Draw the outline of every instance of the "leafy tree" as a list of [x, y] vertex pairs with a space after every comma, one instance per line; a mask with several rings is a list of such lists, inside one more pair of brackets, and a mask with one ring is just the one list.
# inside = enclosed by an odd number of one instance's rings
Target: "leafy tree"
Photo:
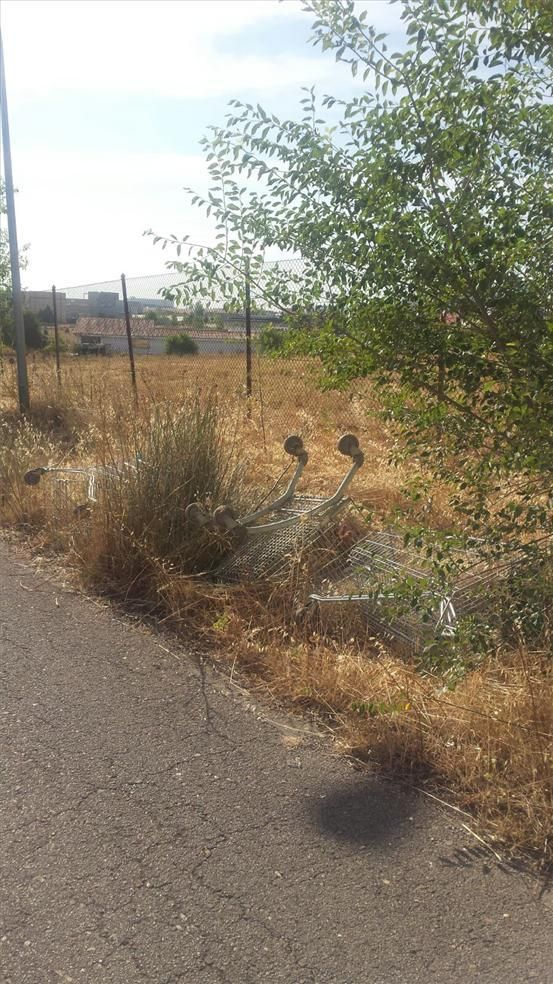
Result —
[[[46, 344], [47, 340], [44, 335], [39, 321], [36, 315], [28, 310], [23, 313], [25, 340], [25, 344], [28, 349], [42, 349]], [[0, 318], [3, 318], [2, 325], [2, 339], [3, 343], [13, 347], [15, 344], [12, 303], [10, 294], [6, 291], [6, 295], [0, 296]]]
[[0, 290], [0, 345], [12, 345], [13, 341], [13, 317], [11, 299], [11, 290], [2, 288]]
[[[0, 228], [0, 287], [4, 290], [10, 287], [11, 283], [11, 275], [8, 231], [4, 228]], [[6, 216], [6, 205], [4, 184], [0, 181], [0, 215]]]
[[49, 304], [44, 308], [38, 311], [38, 319], [41, 324], [50, 325], [54, 325], [54, 313]]
[[[490, 500], [501, 484], [508, 492], [494, 521], [499, 535], [523, 525], [527, 531], [550, 527], [552, 516], [553, 431], [553, 30], [551, 6], [539, 0], [401, 0], [406, 49], [392, 53], [365, 11], [357, 15], [353, 0], [311, 0], [314, 40], [363, 80], [366, 86], [348, 101], [326, 96], [320, 106], [313, 91], [305, 92], [302, 120], [281, 120], [261, 107], [234, 101], [225, 126], [213, 128], [204, 143], [213, 185], [207, 197], [191, 199], [216, 217], [218, 246], [205, 250], [172, 236], [162, 242], [175, 245], [178, 258], [169, 265], [184, 274], [180, 295], [202, 288], [223, 293], [229, 303], [241, 303], [245, 268], [250, 267], [253, 292], [284, 310], [297, 326], [308, 311], [310, 329], [301, 333], [297, 346], [321, 357], [328, 385], [340, 386], [359, 376], [371, 375], [383, 392], [391, 419], [402, 429], [406, 451], [458, 484], [460, 505], [474, 531], [489, 520]], [[267, 272], [263, 257], [267, 246], [299, 253], [303, 261], [302, 276]]]
[[[14, 336], [14, 329], [11, 293], [11, 269], [8, 232], [5, 228], [0, 228], [0, 342], [13, 346]], [[6, 216], [6, 205], [4, 184], [0, 180], [0, 216]], [[26, 263], [25, 253], [27, 247], [24, 247], [20, 255], [20, 267], [24, 270]]]
[[200, 301], [197, 301], [194, 306], [192, 314], [192, 326], [197, 330], [201, 330], [205, 327], [206, 316], [204, 307]]
[[[11, 305], [11, 271], [10, 266], [9, 243], [7, 232], [4, 228], [0, 228], [0, 342], [10, 345], [13, 332]], [[4, 187], [0, 182], [0, 215], [4, 216], [6, 211]]]
[[281, 352], [284, 346], [286, 336], [284, 331], [271, 325], [267, 325], [262, 328], [259, 334], [259, 339], [258, 341], [260, 353], [267, 354]]
[[27, 348], [34, 349], [42, 349], [46, 344], [47, 340], [43, 332], [37, 316], [33, 312], [26, 311], [24, 314], [24, 320], [25, 342]]
[[198, 353], [198, 347], [195, 341], [190, 336], [185, 333], [180, 333], [168, 337], [166, 341], [166, 354], [171, 355], [193, 355]]
[[164, 310], [154, 309], [144, 310], [144, 317], [149, 320], [153, 321], [156, 325], [163, 326], [168, 326], [175, 323], [175, 315], [170, 315]]

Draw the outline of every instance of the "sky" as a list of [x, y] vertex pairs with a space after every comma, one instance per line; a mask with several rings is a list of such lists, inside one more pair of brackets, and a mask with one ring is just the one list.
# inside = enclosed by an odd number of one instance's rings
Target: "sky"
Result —
[[[22, 276], [24, 287], [42, 289], [111, 280], [123, 272], [130, 276], [160, 273], [169, 257], [142, 234], [150, 228], [161, 234], [188, 235], [193, 241], [212, 242], [212, 226], [189, 202], [183, 187], [207, 190], [207, 172], [199, 143], [210, 125], [223, 123], [230, 98], [259, 102], [268, 110], [284, 117], [298, 117], [302, 86], [315, 85], [318, 91], [346, 96], [358, 87], [345, 65], [337, 65], [333, 56], [309, 45], [311, 18], [298, 0], [99, 0], [0, 0], [0, 19], [4, 45], [19, 245], [28, 244], [28, 265]], [[380, 30], [399, 34], [399, 9], [384, 0], [364, 0], [371, 19]]]

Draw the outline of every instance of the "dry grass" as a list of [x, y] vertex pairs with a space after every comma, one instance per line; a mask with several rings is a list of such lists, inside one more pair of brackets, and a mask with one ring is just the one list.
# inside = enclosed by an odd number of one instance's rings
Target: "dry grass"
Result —
[[[243, 355], [203, 356], [174, 358], [143, 356], [136, 359], [141, 418], [148, 418], [152, 408], [166, 401], [174, 405], [191, 393], [216, 392], [220, 402], [234, 418], [239, 407], [239, 424], [251, 475], [260, 486], [270, 484], [289, 462], [282, 450], [283, 439], [292, 432], [301, 434], [310, 453], [310, 462], [301, 487], [307, 492], [328, 493], [334, 490], [343, 462], [334, 450], [339, 436], [348, 430], [359, 436], [367, 462], [355, 483], [355, 499], [361, 506], [378, 515], [389, 515], [391, 510], [405, 512], [437, 528], [451, 521], [445, 491], [434, 486], [413, 505], [405, 491], [419, 470], [416, 463], [399, 468], [389, 464], [393, 439], [377, 413], [378, 407], [365, 380], [346, 393], [320, 391], [317, 386], [317, 366], [310, 360], [279, 360], [254, 358], [253, 393], [246, 413], [244, 359]], [[52, 357], [36, 355], [29, 365], [29, 382], [33, 398], [32, 418], [41, 427], [52, 421], [60, 437], [76, 436], [81, 458], [91, 449], [93, 455], [106, 434], [125, 440], [129, 437], [129, 422], [134, 420], [128, 363], [125, 357], [94, 358], [62, 357], [62, 390], [58, 393]], [[16, 381], [14, 364], [5, 364], [0, 375], [0, 407], [16, 407]]]
[[[0, 521], [42, 530], [42, 542], [57, 546], [85, 583], [147, 611], [176, 632], [197, 633], [234, 675], [241, 672], [258, 691], [297, 707], [316, 711], [348, 751], [395, 774], [407, 774], [468, 814], [494, 849], [533, 855], [544, 868], [553, 862], [551, 830], [553, 815], [553, 678], [549, 652], [521, 647], [492, 652], [477, 669], [468, 670], [452, 690], [446, 677], [421, 672], [368, 637], [362, 623], [353, 616], [296, 622], [293, 615], [307, 583], [305, 573], [314, 557], [300, 557], [287, 583], [232, 587], [214, 586], [203, 572], [209, 567], [209, 552], [191, 554], [182, 517], [185, 500], [206, 493], [217, 484], [205, 463], [218, 447], [217, 476], [226, 468], [230, 483], [212, 494], [213, 504], [236, 494], [241, 501], [268, 488], [287, 463], [280, 441], [290, 431], [300, 431], [313, 454], [303, 487], [315, 493], [331, 491], [344, 467], [333, 448], [339, 434], [350, 429], [359, 435], [367, 463], [353, 489], [356, 500], [378, 517], [417, 518], [432, 526], [450, 522], [446, 490], [430, 486], [423, 498], [413, 503], [402, 489], [416, 475], [390, 466], [391, 436], [370, 410], [371, 394], [360, 389], [358, 394], [320, 393], [313, 384], [313, 368], [308, 362], [276, 363], [266, 360], [256, 367], [254, 396], [248, 409], [243, 398], [241, 358], [198, 357], [171, 361], [152, 358], [139, 360], [139, 407], [133, 407], [124, 359], [70, 359], [64, 361], [62, 390], [58, 393], [52, 363], [40, 358], [29, 368], [34, 410], [30, 421], [16, 420], [13, 369], [8, 366], [0, 377], [2, 444], [0, 452]], [[148, 459], [162, 450], [154, 472], [120, 491], [120, 498], [105, 497], [86, 522], [69, 519], [59, 529], [46, 488], [27, 489], [20, 476], [31, 464], [110, 461], [138, 450]], [[186, 447], [177, 407], [209, 404], [216, 391], [219, 410], [204, 433], [206, 454], [197, 458], [193, 440]], [[168, 510], [167, 502], [176, 487], [181, 494], [179, 510]], [[247, 460], [247, 490], [239, 466], [240, 458]], [[217, 444], [217, 427], [224, 420], [224, 440]], [[153, 442], [158, 414], [165, 423]], [[203, 432], [196, 420], [192, 434]], [[194, 474], [196, 488], [186, 486]]]
[[285, 586], [278, 589], [260, 588], [256, 594], [244, 588], [218, 589], [206, 599], [203, 586], [178, 577], [164, 587], [168, 623], [178, 630], [180, 624], [193, 624], [212, 644], [218, 659], [234, 674], [243, 672], [256, 692], [305, 711], [316, 711], [346, 751], [394, 775], [411, 779], [466, 812], [493, 850], [533, 858], [544, 871], [552, 865], [551, 838], [553, 818], [553, 684], [549, 653], [521, 648], [492, 654], [478, 669], [470, 672], [451, 690], [439, 675], [421, 674], [412, 663], [398, 659], [377, 640], [364, 636], [360, 626], [343, 626], [347, 633], [321, 631], [321, 625], [297, 626], [290, 620]]

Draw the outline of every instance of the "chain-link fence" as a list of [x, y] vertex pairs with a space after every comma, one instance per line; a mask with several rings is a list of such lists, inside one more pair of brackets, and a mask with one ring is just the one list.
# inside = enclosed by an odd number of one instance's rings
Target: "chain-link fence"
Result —
[[[250, 401], [250, 412], [254, 412], [256, 400], [263, 398], [260, 392], [262, 357], [278, 346], [286, 327], [280, 312], [250, 303], [230, 308], [221, 297], [198, 297], [184, 305], [170, 293], [178, 282], [177, 275], [162, 274], [70, 288], [57, 294], [58, 324], [63, 325], [64, 341], [71, 339], [73, 351], [83, 355], [108, 356], [106, 366], [115, 368], [117, 357], [127, 357], [131, 384], [138, 394], [147, 380], [151, 386], [156, 375], [163, 379], [163, 388], [168, 396], [177, 397], [183, 386], [183, 375], [189, 383], [223, 385], [237, 397], [242, 396]], [[124, 360], [119, 358], [119, 371], [126, 372]]]
[[[24, 307], [39, 323], [47, 344], [41, 349], [28, 349], [28, 367], [31, 398], [42, 400], [55, 392], [71, 393], [73, 404], [106, 403], [121, 406], [126, 401], [176, 401], [193, 388], [215, 388], [233, 407], [241, 408], [263, 435], [268, 429], [278, 438], [293, 429], [308, 435], [326, 422], [340, 428], [339, 408], [344, 402], [334, 394], [322, 395], [316, 381], [316, 359], [275, 358], [289, 329], [286, 315], [259, 287], [259, 278], [244, 283], [243, 302], [229, 304], [223, 293], [195, 294], [184, 303], [177, 286], [183, 281], [180, 274], [166, 272], [155, 276], [131, 277], [61, 289], [24, 292]], [[8, 351], [0, 356], [0, 400], [15, 391], [15, 361]], [[277, 275], [301, 283], [302, 261], [290, 260], [267, 265], [270, 277]], [[350, 427], [352, 422], [352, 411], [344, 423]]]

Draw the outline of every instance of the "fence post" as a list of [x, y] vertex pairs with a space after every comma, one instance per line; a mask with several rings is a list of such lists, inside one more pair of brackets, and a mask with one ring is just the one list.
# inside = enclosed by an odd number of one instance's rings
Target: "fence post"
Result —
[[26, 357], [25, 335], [20, 276], [12, 167], [9, 125], [6, 95], [6, 88], [2, 37], [0, 32], [0, 101], [1, 127], [4, 163], [5, 191], [11, 272], [13, 305], [15, 328], [15, 342], [17, 361], [18, 392], [20, 412], [25, 413], [30, 407]]
[[246, 393], [248, 401], [251, 401], [252, 391], [252, 357], [251, 334], [251, 295], [250, 272], [250, 265], [249, 258], [247, 258], [245, 269], [245, 322], [246, 344]]
[[54, 326], [55, 346], [56, 370], [58, 386], [61, 387], [61, 368], [60, 361], [59, 340], [58, 323], [57, 310], [56, 289], [55, 284], [52, 288], [53, 308]]
[[135, 401], [138, 402], [138, 397], [135, 368], [133, 347], [130, 315], [128, 302], [125, 275], [121, 274], [121, 279], [126, 328], [131, 376], [131, 382]]

